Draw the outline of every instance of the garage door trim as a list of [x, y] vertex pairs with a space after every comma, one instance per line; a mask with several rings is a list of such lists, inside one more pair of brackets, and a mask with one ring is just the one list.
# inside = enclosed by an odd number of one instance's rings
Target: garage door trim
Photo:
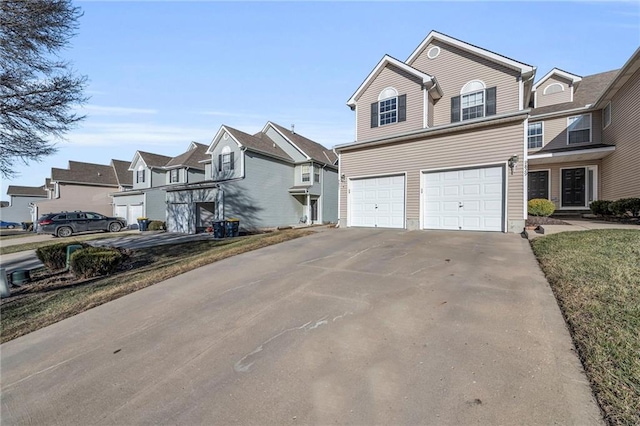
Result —
[[433, 173], [453, 171], [458, 171], [489, 168], [500, 167], [502, 171], [503, 180], [502, 191], [503, 202], [502, 207], [502, 228], [501, 232], [506, 232], [507, 228], [508, 184], [509, 184], [508, 179], [509, 174], [506, 172], [507, 168], [507, 162], [490, 163], [486, 163], [458, 166], [446, 167], [431, 169], [420, 169], [420, 174], [419, 225], [420, 229], [424, 229], [424, 213], [425, 184], [424, 177], [426, 174]]
[[351, 191], [352, 187], [352, 181], [357, 180], [388, 177], [403, 176], [404, 180], [404, 198], [403, 229], [406, 229], [407, 196], [407, 171], [402, 172], [392, 172], [380, 174], [350, 176], [347, 181], [347, 228], [352, 226], [353, 211], [352, 213], [353, 203]]

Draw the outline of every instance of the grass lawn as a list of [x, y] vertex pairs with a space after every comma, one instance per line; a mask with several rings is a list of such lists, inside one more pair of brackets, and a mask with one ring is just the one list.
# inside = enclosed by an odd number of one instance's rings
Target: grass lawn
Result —
[[[4, 255], [19, 252], [21, 251], [34, 250], [38, 248], [63, 242], [65, 241], [65, 239], [59, 238], [54, 238], [52, 235], [51, 238], [44, 241], [12, 245], [4, 247], [0, 247], [0, 255]], [[119, 237], [124, 234], [116, 234], [106, 232], [108, 233], [98, 233], [74, 235], [66, 240], [70, 241], [85, 241]], [[138, 233], [129, 233], [123, 235], [130, 236], [138, 236], [143, 235]], [[24, 236], [29, 236], [38, 235], [31, 233]], [[7, 239], [11, 239], [11, 237], [6, 237]]]
[[163, 246], [134, 250], [119, 272], [109, 276], [85, 280], [76, 280], [69, 272], [49, 273], [42, 269], [34, 272], [34, 281], [12, 292], [11, 298], [2, 299], [0, 325], [0, 341], [5, 342], [26, 334], [143, 288], [202, 266], [236, 255], [314, 233], [307, 229], [282, 231], [223, 240], [204, 240], [179, 244], [172, 244], [169, 249]]
[[640, 425], [640, 230], [594, 230], [581, 232], [565, 232], [532, 240], [532, 248], [554, 292], [567, 323], [597, 399], [604, 412], [606, 421], [612, 425]]

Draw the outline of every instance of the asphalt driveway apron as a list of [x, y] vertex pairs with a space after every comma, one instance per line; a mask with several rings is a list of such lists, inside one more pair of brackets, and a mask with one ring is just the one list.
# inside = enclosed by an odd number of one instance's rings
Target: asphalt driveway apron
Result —
[[366, 424], [601, 424], [601, 419], [553, 295], [525, 240], [514, 234], [455, 232], [405, 232], [364, 229], [331, 230], [221, 261], [147, 288], [1, 346], [2, 400], [2, 424]]

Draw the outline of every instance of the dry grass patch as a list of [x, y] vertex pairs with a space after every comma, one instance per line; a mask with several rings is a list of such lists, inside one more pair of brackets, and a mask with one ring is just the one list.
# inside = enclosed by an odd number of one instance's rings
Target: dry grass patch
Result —
[[567, 323], [597, 399], [610, 425], [640, 425], [640, 232], [635, 230], [594, 230], [590, 231], [561, 233], [533, 240], [532, 247], [554, 292]]
[[[68, 239], [56, 238], [52, 236], [50, 240], [13, 245], [5, 247], [0, 247], [0, 255], [4, 255], [18, 252], [38, 249], [38, 248], [56, 244], [67, 241], [71, 242], [97, 240], [118, 237], [124, 234], [104, 233], [97, 233], [99, 234], [78, 235], [74, 235]], [[141, 236], [141, 234], [135, 233], [128, 233], [126, 237], [134, 237]], [[28, 235], [33, 236], [34, 234]]]
[[119, 272], [110, 276], [86, 280], [77, 280], [69, 273], [63, 271], [52, 275], [41, 269], [34, 273], [34, 282], [15, 291], [10, 298], [2, 300], [2, 317], [0, 323], [1, 342], [8, 341], [138, 290], [208, 264], [236, 255], [311, 234], [313, 231], [303, 229], [270, 233], [224, 240], [204, 240], [179, 244], [175, 244], [148, 248], [131, 251], [128, 259]]

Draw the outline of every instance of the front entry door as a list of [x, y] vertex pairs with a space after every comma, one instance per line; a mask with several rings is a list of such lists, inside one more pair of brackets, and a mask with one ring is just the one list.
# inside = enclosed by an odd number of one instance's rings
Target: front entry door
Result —
[[316, 222], [318, 219], [318, 201], [316, 198], [315, 200], [311, 200], [311, 220], [312, 222]]
[[529, 171], [528, 174], [528, 200], [535, 199], [549, 199], [548, 187], [549, 188], [549, 171]]
[[573, 169], [566, 169], [562, 170], [562, 207], [584, 207], [585, 205], [586, 182], [585, 175], [585, 168], [577, 168]]

